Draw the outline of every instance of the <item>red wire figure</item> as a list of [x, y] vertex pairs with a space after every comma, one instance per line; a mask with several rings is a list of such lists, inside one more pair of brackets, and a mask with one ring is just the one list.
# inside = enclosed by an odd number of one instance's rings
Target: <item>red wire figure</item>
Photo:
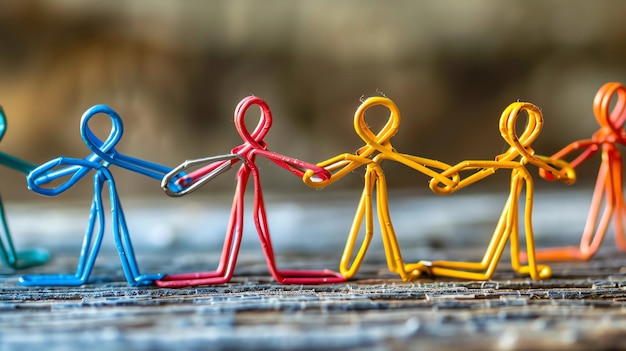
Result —
[[[311, 170], [321, 179], [330, 179], [330, 173], [323, 168], [286, 156], [269, 151], [264, 139], [272, 124], [272, 113], [264, 100], [254, 96], [250, 96], [243, 99], [237, 106], [234, 116], [235, 125], [244, 143], [232, 149], [231, 154], [185, 162], [176, 168], [163, 179], [162, 186], [169, 196], [182, 196], [227, 170], [238, 161], [243, 161], [237, 173], [237, 184], [224, 245], [217, 270], [210, 272], [202, 272], [172, 275], [168, 275], [155, 283], [162, 287], [181, 287], [206, 284], [219, 284], [228, 282], [233, 274], [242, 237], [244, 213], [244, 197], [248, 181], [251, 175], [254, 186], [253, 215], [255, 224], [270, 271], [276, 282], [287, 284], [314, 284], [344, 282], [345, 278], [339, 273], [329, 270], [279, 270], [276, 264], [269, 231], [258, 169], [255, 163], [256, 155], [264, 157], [301, 178], [306, 170]], [[245, 125], [245, 113], [252, 105], [257, 105], [261, 111], [260, 121], [251, 135]], [[186, 175], [179, 172], [191, 165], [206, 162], [210, 164]], [[171, 189], [170, 179], [175, 179], [180, 176], [180, 181], [175, 181], [180, 189]]]
[[[569, 260], [588, 260], [598, 251], [612, 217], [614, 226], [616, 246], [622, 251], [626, 251], [626, 240], [623, 219], [626, 214], [626, 208], [624, 204], [622, 176], [622, 158], [616, 144], [626, 145], [626, 132], [623, 127], [626, 120], [626, 88], [620, 83], [610, 82], [603, 85], [596, 94], [593, 106], [594, 114], [600, 126], [590, 139], [575, 141], [553, 155], [553, 159], [562, 158], [575, 151], [582, 151], [570, 164], [573, 169], [602, 149], [602, 158], [589, 212], [579, 247], [574, 246], [536, 250], [536, 259], [546, 261]], [[617, 94], [617, 101], [614, 108], [610, 110], [611, 99]], [[547, 179], [554, 179], [551, 175], [540, 171], [540, 175]], [[599, 218], [599, 213], [604, 203], [604, 210]]]

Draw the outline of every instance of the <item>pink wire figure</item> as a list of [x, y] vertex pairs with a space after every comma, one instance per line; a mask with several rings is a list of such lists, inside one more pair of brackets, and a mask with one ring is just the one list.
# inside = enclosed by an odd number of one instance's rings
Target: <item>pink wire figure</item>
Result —
[[[254, 189], [253, 212], [254, 222], [258, 233], [270, 272], [276, 281], [285, 284], [314, 284], [344, 282], [345, 278], [340, 273], [329, 270], [281, 270], [277, 268], [269, 231], [260, 180], [260, 174], [255, 162], [256, 156], [261, 156], [286, 169], [301, 179], [305, 171], [312, 170], [320, 179], [327, 179], [331, 176], [324, 168], [267, 150], [267, 146], [263, 139], [270, 129], [272, 122], [271, 112], [266, 102], [256, 96], [250, 96], [243, 99], [238, 105], [234, 114], [235, 125], [244, 143], [234, 148], [230, 154], [185, 162], [176, 168], [163, 179], [162, 187], [169, 196], [180, 196], [190, 192], [229, 169], [239, 161], [243, 161], [237, 173], [237, 184], [232, 206], [230, 218], [223, 248], [218, 267], [215, 271], [168, 275], [157, 281], [157, 285], [163, 287], [181, 287], [208, 284], [217, 284], [226, 283], [232, 278], [242, 238], [244, 213], [244, 197], [248, 181], [252, 175]], [[251, 135], [245, 125], [245, 113], [252, 105], [257, 105], [261, 111], [260, 121]], [[210, 163], [204, 167], [185, 175], [180, 171], [199, 163]], [[180, 178], [177, 182], [178, 189], [171, 189], [170, 179]]]
[[[623, 192], [622, 157], [617, 145], [626, 145], [626, 132], [623, 127], [626, 120], [626, 88], [620, 83], [610, 82], [603, 85], [596, 94], [593, 105], [594, 114], [600, 126], [590, 139], [576, 141], [568, 145], [553, 155], [553, 159], [562, 158], [575, 151], [581, 152], [570, 164], [573, 169], [601, 150], [602, 160], [592, 198], [590, 209], [579, 246], [573, 246], [536, 250], [536, 259], [546, 261], [571, 260], [588, 260], [598, 251], [612, 218], [616, 245], [621, 251], [626, 251], [626, 236], [624, 230], [624, 217], [626, 213]], [[550, 180], [554, 177], [541, 171], [540, 176]], [[613, 96], [617, 96], [616, 104], [611, 111], [610, 107]], [[604, 209], [600, 215], [603, 205]]]

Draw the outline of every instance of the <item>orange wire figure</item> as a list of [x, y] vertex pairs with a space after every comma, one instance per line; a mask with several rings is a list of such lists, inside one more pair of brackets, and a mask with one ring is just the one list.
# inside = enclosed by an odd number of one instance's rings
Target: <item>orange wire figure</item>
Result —
[[[626, 208], [624, 204], [622, 176], [622, 158], [616, 144], [626, 145], [626, 132], [623, 127], [626, 120], [626, 88], [620, 83], [611, 82], [603, 85], [598, 91], [595, 96], [593, 107], [594, 114], [600, 126], [590, 139], [575, 141], [553, 155], [553, 159], [562, 158], [575, 151], [583, 150], [570, 164], [573, 169], [594, 155], [598, 150], [602, 149], [602, 158], [588, 216], [579, 247], [563, 247], [537, 250], [535, 259], [548, 261], [567, 260], [587, 260], [593, 256], [599, 248], [604, 237], [611, 218], [613, 219], [616, 246], [622, 251], [626, 251], [626, 239], [624, 228], [623, 218], [626, 214]], [[611, 99], [617, 94], [617, 101], [614, 109], [610, 110]], [[552, 175], [541, 172], [541, 176], [547, 179], [553, 179]], [[599, 219], [599, 214], [604, 203], [604, 209]]]
[[[398, 153], [391, 144], [390, 140], [397, 132], [400, 120], [400, 113], [393, 101], [384, 97], [371, 97], [364, 101], [355, 113], [354, 126], [356, 132], [366, 145], [357, 150], [355, 154], [345, 153], [317, 164], [331, 172], [331, 177], [326, 180], [315, 179], [312, 170], [306, 171], [302, 180], [311, 187], [321, 188], [333, 183], [349, 173], [362, 166], [366, 166], [365, 183], [340, 264], [340, 272], [347, 280], [355, 275], [361, 264], [373, 236], [373, 205], [372, 197], [375, 192], [379, 223], [388, 266], [390, 270], [399, 274], [403, 280], [407, 281], [418, 277], [422, 272], [412, 269], [407, 269], [401, 254], [389, 213], [386, 181], [385, 176], [380, 164], [384, 160], [390, 160], [398, 162], [417, 171], [438, 179], [443, 183], [451, 186], [455, 185], [456, 178], [449, 179], [428, 168], [446, 169], [450, 166], [442, 162], [420, 157]], [[388, 121], [376, 135], [369, 129], [364, 119], [366, 110], [379, 104], [390, 110], [390, 116]], [[351, 261], [361, 226], [365, 219], [365, 232], [362, 244], [352, 262]]]
[[[521, 274], [529, 274], [535, 280], [547, 278], [552, 274], [549, 266], [537, 264], [534, 249], [534, 243], [532, 227], [533, 179], [525, 166], [530, 163], [554, 175], [556, 179], [569, 183], [575, 181], [575, 174], [565, 161], [552, 159], [542, 156], [536, 155], [531, 145], [541, 131], [543, 120], [540, 110], [534, 104], [517, 102], [508, 106], [502, 114], [499, 125], [501, 135], [510, 146], [507, 151], [499, 155], [493, 160], [472, 160], [464, 161], [442, 172], [443, 176], [459, 176], [459, 172], [467, 170], [476, 170], [473, 174], [457, 182], [452, 186], [445, 184], [441, 185], [439, 178], [434, 177], [430, 183], [431, 191], [440, 194], [450, 194], [493, 174], [499, 169], [511, 169], [511, 183], [510, 192], [492, 237], [481, 262], [423, 261], [408, 267], [428, 272], [434, 275], [477, 280], [486, 280], [491, 278], [508, 240], [510, 237], [511, 261], [513, 269]], [[528, 265], [520, 265], [519, 201], [523, 190], [525, 190], [524, 223], [528, 256]], [[528, 121], [522, 134], [518, 138], [515, 128], [516, 121], [523, 110], [528, 114]]]

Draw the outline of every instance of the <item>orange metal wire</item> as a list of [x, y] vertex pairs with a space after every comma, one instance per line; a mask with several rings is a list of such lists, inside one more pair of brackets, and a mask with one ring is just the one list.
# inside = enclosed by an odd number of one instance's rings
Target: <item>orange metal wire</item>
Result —
[[[597, 252], [605, 235], [612, 218], [615, 235], [615, 242], [618, 249], [626, 252], [626, 238], [624, 230], [624, 216], [626, 216], [626, 208], [624, 204], [622, 172], [622, 159], [617, 144], [626, 145], [626, 132], [623, 125], [626, 120], [626, 89], [621, 83], [610, 82], [603, 85], [596, 94], [593, 105], [594, 115], [600, 126], [599, 130], [594, 133], [590, 139], [575, 141], [553, 155], [553, 159], [563, 158], [576, 151], [580, 151], [579, 155], [570, 163], [571, 167], [575, 168], [601, 150], [601, 162], [587, 219], [579, 246], [560, 247], [537, 250], [535, 258], [544, 261], [573, 260], [588, 260]], [[547, 179], [553, 179], [553, 175], [540, 172], [541, 176]], [[614, 96], [618, 97], [616, 103], [611, 111], [610, 105]]]

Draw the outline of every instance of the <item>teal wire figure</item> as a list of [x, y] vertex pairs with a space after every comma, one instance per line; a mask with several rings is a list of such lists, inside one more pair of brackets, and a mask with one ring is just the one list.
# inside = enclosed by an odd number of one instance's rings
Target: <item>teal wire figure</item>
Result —
[[[31, 249], [23, 251], [16, 251], [12, 240], [10, 231], [7, 222], [2, 200], [0, 197], [0, 218], [2, 229], [0, 236], [0, 259], [5, 266], [15, 269], [26, 268], [43, 264], [49, 259], [49, 252], [44, 249]], [[25, 174], [26, 175], [37, 167], [30, 163], [0, 151], [0, 164]], [[2, 106], [0, 106], [0, 141], [6, 132], [6, 118]]]

